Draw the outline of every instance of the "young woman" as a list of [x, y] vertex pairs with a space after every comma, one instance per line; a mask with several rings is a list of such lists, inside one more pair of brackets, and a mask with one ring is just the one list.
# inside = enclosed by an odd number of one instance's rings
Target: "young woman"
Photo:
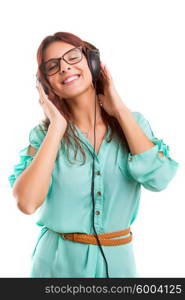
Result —
[[[140, 199], [141, 186], [152, 191], [160, 191], [165, 189], [176, 173], [179, 164], [169, 156], [169, 147], [162, 140], [155, 137], [150, 125], [146, 118], [139, 112], [132, 112], [125, 104], [117, 92], [111, 75], [107, 67], [100, 62], [100, 69], [99, 76], [95, 85], [92, 64], [98, 64], [97, 56], [88, 56], [89, 51], [97, 49], [92, 45], [69, 32], [59, 32], [47, 37], [42, 41], [37, 53], [39, 82], [37, 86], [39, 94], [39, 100], [46, 118], [31, 130], [29, 136], [29, 145], [20, 151], [20, 162], [14, 166], [14, 172], [8, 177], [19, 209], [26, 214], [32, 214], [38, 210], [39, 215], [37, 223], [42, 228], [32, 255], [32, 264], [31, 277], [87, 277], [91, 278], [108, 277], [139, 277], [134, 258], [131, 225], [137, 216]], [[92, 194], [92, 169], [94, 161], [94, 191]], [[94, 115], [96, 115], [96, 121], [94, 126]], [[95, 136], [96, 132], [96, 142], [94, 147]]]

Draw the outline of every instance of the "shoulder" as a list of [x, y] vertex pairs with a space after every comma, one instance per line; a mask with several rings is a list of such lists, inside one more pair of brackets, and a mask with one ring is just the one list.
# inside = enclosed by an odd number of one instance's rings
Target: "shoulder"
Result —
[[36, 148], [40, 148], [39, 147], [43, 140], [46, 135], [47, 131], [42, 124], [38, 124], [32, 128], [29, 133], [29, 141], [31, 145], [32, 146]]
[[138, 124], [143, 130], [148, 137], [148, 138], [152, 139], [154, 137], [154, 133], [150, 123], [148, 119], [140, 112], [132, 112], [133, 115], [135, 119]]
[[132, 114], [136, 121], [139, 123], [144, 120], [146, 120], [144, 116], [141, 112], [135, 111], [131, 111]]

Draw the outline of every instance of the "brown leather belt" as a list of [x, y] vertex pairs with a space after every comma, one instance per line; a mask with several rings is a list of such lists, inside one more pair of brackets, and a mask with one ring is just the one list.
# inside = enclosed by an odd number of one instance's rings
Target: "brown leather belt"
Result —
[[[100, 241], [101, 245], [111, 245], [115, 246], [117, 245], [126, 244], [132, 241], [132, 233], [129, 226], [127, 229], [113, 232], [97, 234]], [[98, 246], [98, 240], [97, 242], [96, 234], [92, 234], [76, 233], [62, 233], [56, 232], [60, 235], [65, 239], [70, 240], [76, 242], [92, 244], [97, 244]], [[127, 237], [119, 239], [114, 239], [110, 240], [110, 238], [118, 237], [121, 236], [129, 234], [129, 233], [131, 234]]]

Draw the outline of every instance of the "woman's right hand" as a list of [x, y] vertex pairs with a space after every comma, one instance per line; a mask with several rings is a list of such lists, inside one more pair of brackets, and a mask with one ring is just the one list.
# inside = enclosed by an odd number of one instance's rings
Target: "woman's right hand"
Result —
[[43, 88], [41, 83], [37, 80], [37, 82], [36, 87], [39, 93], [40, 99], [39, 97], [39, 102], [41, 105], [43, 109], [45, 116], [49, 118], [50, 122], [50, 124], [54, 124], [61, 125], [62, 128], [67, 127], [67, 122], [66, 120], [54, 104], [50, 101]]

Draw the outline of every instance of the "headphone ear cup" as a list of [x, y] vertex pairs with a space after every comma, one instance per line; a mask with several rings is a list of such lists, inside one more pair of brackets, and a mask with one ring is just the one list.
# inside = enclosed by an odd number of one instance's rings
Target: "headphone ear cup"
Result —
[[92, 75], [93, 81], [94, 82], [96, 82], [98, 79], [100, 75], [100, 69], [101, 71], [100, 62], [100, 54], [98, 49], [87, 49], [86, 55], [87, 53], [87, 59], [88, 65]]

